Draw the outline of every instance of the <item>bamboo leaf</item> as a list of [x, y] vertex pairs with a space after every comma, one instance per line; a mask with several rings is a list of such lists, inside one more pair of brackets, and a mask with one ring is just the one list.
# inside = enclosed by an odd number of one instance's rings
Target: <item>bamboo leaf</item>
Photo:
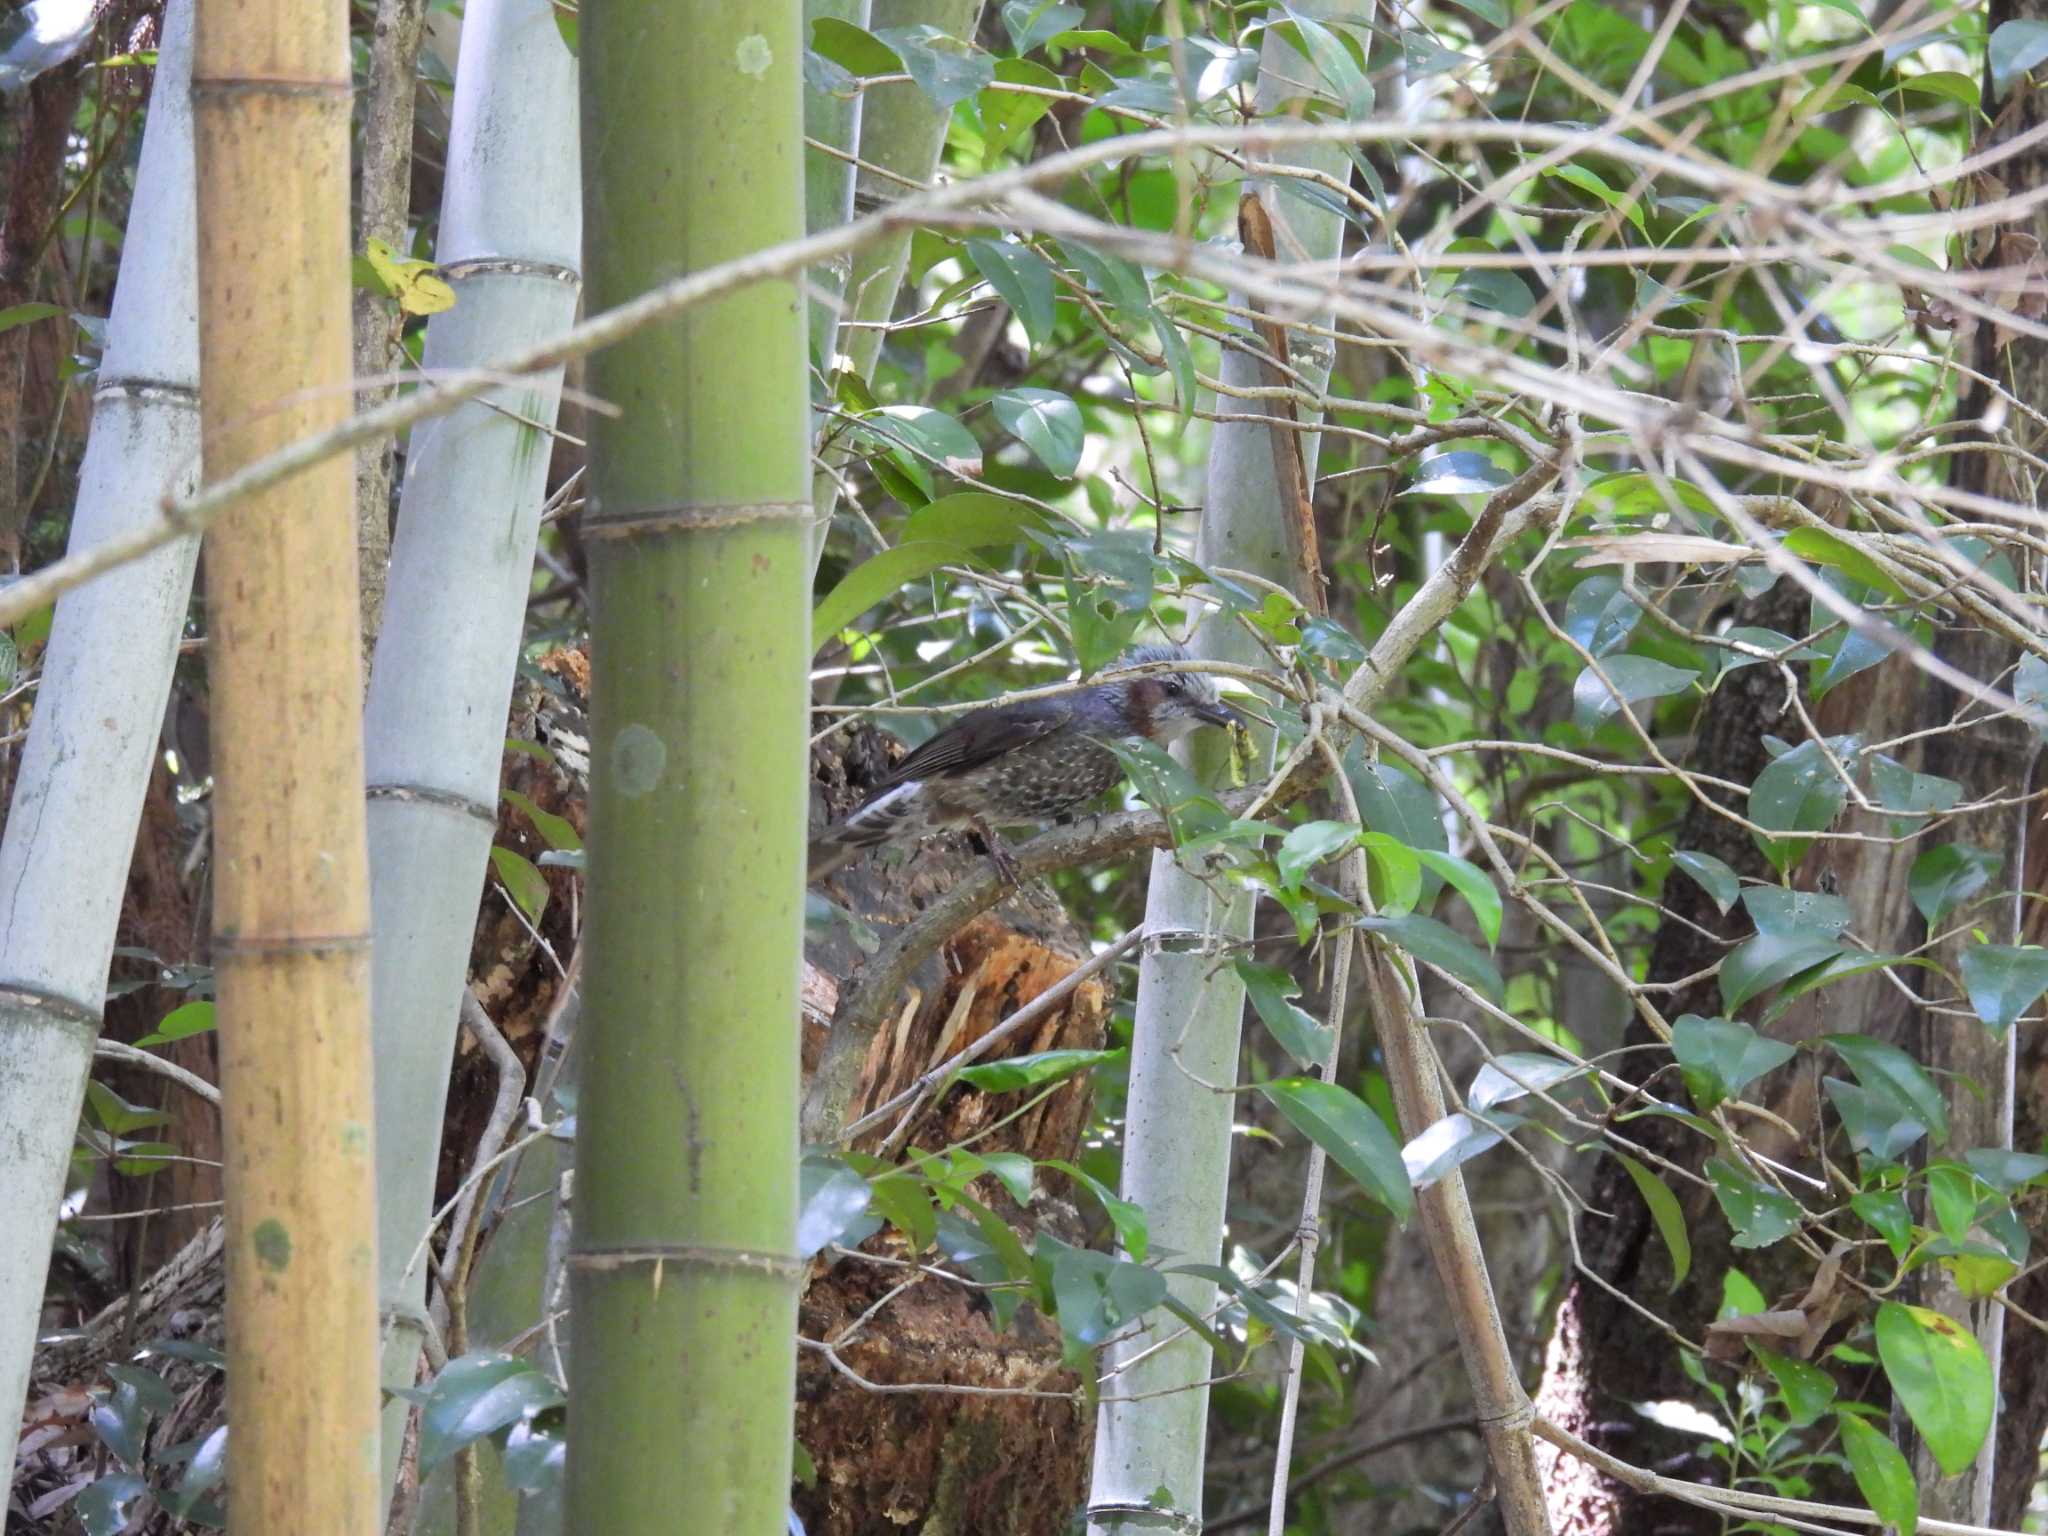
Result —
[[1673, 1277], [1669, 1290], [1675, 1291], [1689, 1273], [1691, 1262], [1691, 1247], [1683, 1215], [1676, 1198], [1662, 1179], [1649, 1168], [1630, 1156], [1616, 1152], [1616, 1156], [1623, 1165], [1645, 1201], [1672, 1263]]

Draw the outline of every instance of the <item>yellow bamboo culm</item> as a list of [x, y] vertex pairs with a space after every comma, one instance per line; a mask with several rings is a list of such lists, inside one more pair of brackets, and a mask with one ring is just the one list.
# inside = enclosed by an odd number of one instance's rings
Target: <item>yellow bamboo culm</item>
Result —
[[[210, 531], [205, 551], [214, 766], [214, 925], [225, 1118], [230, 1532], [371, 1536], [381, 1528], [368, 994], [368, 905], [360, 725], [361, 692], [351, 464], [338, 456], [238, 506]], [[334, 427], [350, 413], [349, 73], [345, 0], [197, 0], [192, 88], [197, 156], [203, 469], [211, 482], [294, 439]]]

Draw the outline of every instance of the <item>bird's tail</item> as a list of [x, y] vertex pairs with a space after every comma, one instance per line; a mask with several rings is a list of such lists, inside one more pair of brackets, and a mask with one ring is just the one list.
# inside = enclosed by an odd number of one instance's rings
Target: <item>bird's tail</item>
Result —
[[922, 829], [918, 793], [922, 787], [921, 781], [913, 781], [896, 787], [857, 808], [846, 819], [823, 830], [808, 843], [807, 883], [814, 884], [857, 860], [864, 853], [906, 836], [917, 836]]

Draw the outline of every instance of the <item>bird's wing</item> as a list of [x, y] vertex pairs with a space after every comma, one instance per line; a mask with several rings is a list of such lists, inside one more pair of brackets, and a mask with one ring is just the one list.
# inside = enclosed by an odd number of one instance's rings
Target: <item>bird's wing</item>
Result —
[[875, 787], [876, 794], [909, 780], [966, 773], [1068, 727], [1073, 717], [1071, 708], [1062, 700], [1046, 700], [974, 711], [930, 738], [904, 758]]

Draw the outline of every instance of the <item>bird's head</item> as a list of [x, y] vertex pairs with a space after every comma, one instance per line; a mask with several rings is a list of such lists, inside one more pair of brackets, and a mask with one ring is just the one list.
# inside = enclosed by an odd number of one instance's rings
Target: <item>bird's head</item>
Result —
[[[1131, 718], [1134, 733], [1164, 746], [1204, 724], [1228, 727], [1242, 720], [1236, 711], [1221, 701], [1214, 680], [1209, 674], [1191, 671], [1173, 671], [1134, 678], [1122, 684], [1125, 706]], [[1182, 646], [1166, 643], [1137, 646], [1119, 659], [1119, 666], [1133, 667], [1150, 663], [1184, 662], [1190, 659]]]

